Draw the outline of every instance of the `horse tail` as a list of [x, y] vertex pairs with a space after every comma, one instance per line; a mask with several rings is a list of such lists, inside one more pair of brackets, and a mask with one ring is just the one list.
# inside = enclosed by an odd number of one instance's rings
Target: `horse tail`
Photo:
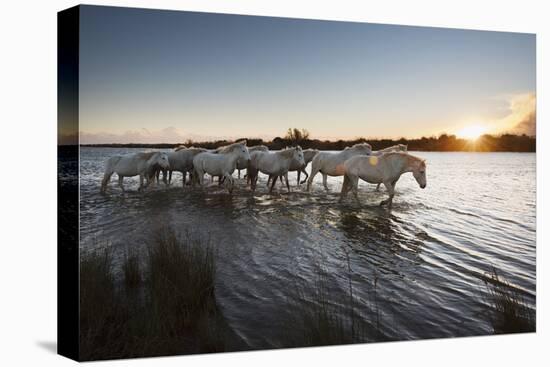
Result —
[[204, 176], [204, 162], [201, 158], [199, 153], [198, 155], [196, 155], [192, 162], [192, 168], [193, 176], [191, 180], [193, 188], [197, 182], [198, 183], [202, 186], [202, 179]]
[[255, 191], [256, 183], [257, 183], [258, 171], [257, 167], [254, 164], [253, 159], [252, 159], [248, 161], [247, 170], [247, 182], [250, 181], [250, 183], [252, 191]]
[[320, 171], [321, 161], [321, 154], [316, 154], [313, 159], [312, 162], [311, 172], [307, 181], [307, 191], [310, 191], [311, 185], [316, 174]]

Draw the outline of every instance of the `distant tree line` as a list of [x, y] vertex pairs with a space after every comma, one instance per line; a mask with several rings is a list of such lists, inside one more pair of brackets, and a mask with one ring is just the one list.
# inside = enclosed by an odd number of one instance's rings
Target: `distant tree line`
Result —
[[[289, 129], [284, 137], [277, 137], [270, 141], [266, 141], [262, 139], [248, 138], [244, 137], [236, 140], [247, 140], [247, 146], [266, 145], [271, 150], [279, 150], [289, 146], [300, 145], [303, 149], [336, 150], [341, 150], [348, 146], [365, 142], [370, 143], [374, 151], [398, 144], [406, 144], [409, 151], [465, 151], [488, 152], [536, 152], [536, 138], [531, 136], [506, 134], [500, 135], [483, 135], [475, 140], [459, 138], [454, 135], [443, 134], [438, 137], [424, 137], [416, 139], [372, 139], [360, 138], [349, 140], [341, 140], [331, 141], [327, 140], [311, 139], [308, 131], [304, 129]], [[199, 142], [189, 140], [180, 144], [89, 144], [84, 146], [100, 147], [173, 148], [180, 145], [203, 147], [207, 149], [212, 149], [232, 143], [234, 141], [223, 140]]]

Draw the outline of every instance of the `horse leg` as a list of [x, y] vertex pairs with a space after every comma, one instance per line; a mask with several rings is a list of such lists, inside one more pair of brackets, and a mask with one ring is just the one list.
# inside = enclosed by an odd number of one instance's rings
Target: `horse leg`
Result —
[[257, 185], [258, 179], [259, 181], [259, 176], [258, 172], [256, 172], [254, 178], [254, 187], [258, 186]]
[[344, 199], [347, 195], [350, 189], [350, 180], [348, 176], [346, 175], [344, 175], [344, 179], [341, 191], [339, 202], [343, 202]]
[[351, 178], [350, 176], [350, 181], [352, 188], [354, 196], [358, 204], [361, 204], [358, 195], [358, 185], [359, 177], [357, 176], [352, 176]]
[[165, 186], [168, 186], [169, 184], [167, 179], [168, 173], [168, 172], [165, 168], [163, 171], [163, 184], [164, 182]]
[[124, 176], [120, 175], [118, 175], [118, 185], [124, 193], [125, 190], [123, 184], [123, 180]]
[[390, 208], [392, 205], [393, 198], [395, 193], [395, 183], [396, 181], [392, 182], [384, 182], [384, 184], [387, 190], [389, 197], [388, 199], [384, 200], [379, 204], [382, 205], [388, 204]]
[[312, 166], [311, 173], [307, 182], [307, 186], [306, 190], [309, 191], [310, 191], [311, 185], [315, 176], [319, 171], [319, 166], [316, 162], [315, 159], [314, 162], [313, 161]]
[[277, 180], [277, 176], [273, 176], [272, 182], [269, 192], [269, 194], [271, 194], [275, 185]]
[[239, 180], [241, 175], [240, 172], [242, 170], [238, 169], [238, 178]]
[[305, 168], [300, 171], [302, 172], [306, 175], [305, 179], [300, 183], [303, 184], [307, 181], [309, 175], [308, 174], [306, 170], [305, 169]]
[[323, 176], [323, 185], [326, 191], [330, 191], [327, 184], [327, 174], [322, 172], [321, 172]]
[[[205, 182], [204, 175], [206, 174], [202, 171], [195, 171], [195, 173], [197, 176], [198, 181], [202, 189], [203, 185], [204, 187]], [[211, 180], [213, 181], [213, 176], [211, 176]]]
[[302, 170], [298, 169], [297, 174], [297, 186], [301, 185], [300, 184], [300, 181], [301, 171]]
[[250, 182], [252, 192], [255, 192], [255, 190], [257, 182], [257, 171], [253, 170], [247, 170], [247, 175]]
[[285, 176], [286, 185], [289, 193], [291, 192], [288, 178], [288, 173], [289, 172], [285, 173], [284, 178]]
[[228, 189], [230, 195], [232, 194], [234, 187], [234, 180], [232, 176], [232, 175], [227, 174], [223, 176], [223, 181], [221, 182], [225, 182], [225, 185]]
[[195, 186], [197, 182], [202, 186], [202, 179], [200, 178], [199, 171], [197, 168], [195, 168], [192, 175], [191, 182], [192, 188], [195, 188]]
[[144, 180], [144, 176], [140, 174], [139, 180], [140, 178], [140, 184], [138, 190], [139, 191], [141, 191], [143, 188]]
[[103, 193], [106, 191], [106, 187], [109, 182], [111, 177], [114, 172], [106, 172], [102, 181], [100, 192]]

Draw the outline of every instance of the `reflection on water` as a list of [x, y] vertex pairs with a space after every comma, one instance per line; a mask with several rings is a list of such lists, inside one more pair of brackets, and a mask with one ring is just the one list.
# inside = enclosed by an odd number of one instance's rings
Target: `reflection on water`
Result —
[[[268, 195], [264, 176], [260, 181], [255, 196], [246, 188], [244, 179], [238, 180], [239, 186], [231, 196], [221, 187], [213, 185], [203, 190], [182, 188], [178, 176], [175, 185], [168, 188], [161, 186], [142, 193], [137, 192], [138, 179], [126, 179], [127, 192], [123, 193], [112, 183], [107, 195], [98, 194], [104, 161], [108, 157], [132, 149], [82, 148], [81, 153], [81, 227], [82, 253], [106, 243], [116, 249], [142, 247], [157, 223], [173, 223], [177, 228], [206, 233], [218, 248], [219, 264], [216, 293], [225, 317], [238, 334], [253, 348], [279, 346], [283, 337], [272, 326], [281, 323], [290, 311], [286, 306], [293, 284], [313, 284], [322, 272], [334, 302], [345, 297], [349, 284], [347, 258], [357, 302], [354, 311], [356, 317], [372, 322], [374, 293], [382, 333], [389, 339], [412, 339], [487, 334], [492, 330], [480, 313], [484, 288], [480, 278], [494, 266], [535, 307], [535, 155], [507, 153], [416, 153], [427, 159], [428, 188], [420, 190], [412, 175], [404, 175], [397, 185], [397, 193], [391, 210], [377, 204], [387, 196], [385, 192], [365, 183], [360, 184], [360, 206], [352, 198], [341, 204], [337, 201], [342, 178], [329, 178], [330, 193], [324, 193], [320, 176], [316, 178], [311, 194], [295, 186], [290, 194], [280, 185], [276, 194]], [[295, 184], [295, 174], [290, 174], [291, 184]]]

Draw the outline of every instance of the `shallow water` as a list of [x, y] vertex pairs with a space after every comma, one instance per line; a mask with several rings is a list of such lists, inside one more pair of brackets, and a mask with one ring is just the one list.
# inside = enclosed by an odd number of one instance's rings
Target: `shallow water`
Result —
[[172, 223], [179, 229], [202, 233], [217, 247], [218, 261], [216, 295], [226, 320], [249, 348], [279, 347], [285, 337], [275, 325], [284, 324], [292, 312], [288, 304], [297, 287], [307, 287], [317, 282], [321, 274], [332, 302], [344, 302], [349, 288], [350, 274], [355, 298], [354, 316], [371, 323], [376, 313], [380, 331], [386, 338], [399, 340], [489, 334], [492, 330], [481, 311], [485, 287], [482, 278], [494, 265], [502, 277], [519, 290], [533, 309], [535, 302], [535, 222], [536, 185], [535, 153], [445, 153], [423, 152], [411, 153], [427, 159], [428, 188], [421, 190], [411, 174], [405, 174], [398, 182], [392, 210], [378, 206], [379, 202], [387, 197], [383, 186], [378, 193], [374, 185], [360, 184], [360, 206], [351, 195], [345, 203], [339, 205], [338, 198], [342, 177], [329, 178], [330, 193], [326, 194], [317, 175], [311, 194], [296, 186], [296, 173], [290, 174], [292, 193], [278, 184], [274, 195], [268, 195], [264, 177], [260, 178], [256, 194], [252, 196], [243, 179], [238, 180], [239, 188], [231, 195], [215, 184], [203, 191], [181, 186], [181, 174], [175, 173], [173, 185], [167, 188], [162, 185], [142, 193], [137, 191], [138, 178], [125, 178], [126, 193], [121, 193], [113, 176], [107, 195], [100, 195], [99, 190], [105, 159], [134, 149], [82, 148], [80, 154], [80, 225], [81, 249], [84, 253], [107, 243], [120, 253], [130, 247], [140, 248], [158, 223]]

